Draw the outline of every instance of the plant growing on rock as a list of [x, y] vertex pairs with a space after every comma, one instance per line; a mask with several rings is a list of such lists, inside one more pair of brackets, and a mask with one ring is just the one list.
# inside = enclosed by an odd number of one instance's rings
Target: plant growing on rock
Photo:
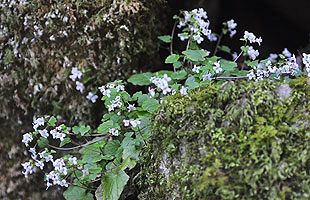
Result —
[[[45, 171], [45, 179], [48, 187], [55, 185], [68, 187], [64, 194], [65, 199], [93, 199], [93, 191], [96, 190], [96, 198], [112, 200], [119, 199], [130, 177], [128, 175], [140, 160], [140, 153], [151, 137], [154, 116], [159, 106], [167, 100], [166, 95], [176, 95], [186, 96], [194, 90], [198, 88], [210, 87], [214, 84], [219, 85], [226, 81], [237, 80], [249, 80], [260, 81], [264, 79], [272, 79], [286, 81], [293, 77], [304, 75], [310, 76], [310, 55], [303, 54], [303, 66], [298, 64], [294, 55], [287, 57], [280, 54], [277, 60], [266, 59], [258, 60], [259, 53], [252, 45], [262, 43], [262, 39], [247, 31], [241, 39], [244, 43], [239, 54], [230, 60], [216, 56], [218, 51], [223, 51], [227, 53], [232, 53], [228, 47], [221, 45], [221, 38], [226, 35], [233, 37], [236, 32], [237, 24], [232, 20], [225, 22], [222, 33], [218, 35], [212, 32], [209, 28], [207, 13], [202, 8], [182, 13], [180, 17], [176, 17], [177, 23], [170, 36], [166, 35], [158, 38], [169, 45], [171, 54], [166, 58], [165, 63], [173, 65], [173, 71], [164, 70], [152, 73], [148, 72], [131, 76], [127, 82], [137, 86], [143, 86], [142, 90], [131, 94], [124, 89], [128, 86], [122, 81], [115, 81], [99, 88], [106, 111], [102, 118], [101, 124], [97, 128], [92, 128], [84, 123], [71, 127], [58, 123], [57, 118], [47, 116], [35, 119], [33, 123], [33, 131], [24, 135], [23, 142], [30, 147], [31, 160], [23, 164], [25, 175], [29, 175], [40, 169]], [[204, 41], [204, 37], [211, 41], [217, 42], [216, 48], [212, 55], [209, 50], [201, 49], [198, 45]], [[173, 40], [178, 39], [187, 42], [186, 49], [180, 52], [173, 49]], [[78, 69], [72, 69], [70, 78], [75, 81], [80, 78], [81, 74]], [[243, 67], [238, 66], [237, 61], [240, 56], [246, 57]], [[94, 101], [97, 97], [90, 93], [87, 98]], [[66, 152], [63, 157], [56, 154], [57, 150]], [[97, 181], [101, 183], [99, 188], [92, 188]], [[180, 33], [175, 37], [176, 28], [180, 28]], [[79, 86], [78, 91], [84, 88]]]

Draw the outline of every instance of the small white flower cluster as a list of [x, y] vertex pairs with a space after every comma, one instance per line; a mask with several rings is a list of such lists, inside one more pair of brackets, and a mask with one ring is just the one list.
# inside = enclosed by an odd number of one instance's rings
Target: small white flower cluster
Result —
[[[178, 28], [180, 28], [184, 27], [184, 31], [189, 31], [190, 31], [193, 38], [199, 45], [204, 39], [201, 35], [207, 36], [209, 40], [213, 41], [217, 39], [215, 35], [211, 33], [211, 31], [209, 28], [210, 22], [209, 24], [207, 13], [203, 8], [198, 8], [200, 9], [195, 9], [191, 11], [185, 11], [184, 14], [184, 18], [180, 19], [178, 26]], [[189, 39], [189, 35], [187, 32], [183, 32], [183, 33], [178, 34], [179, 38], [183, 41]]]
[[32, 126], [33, 124], [33, 129], [36, 130], [38, 130], [36, 129], [40, 126], [44, 126], [44, 124], [45, 122], [43, 117], [39, 117], [41, 118], [34, 118], [33, 121]]
[[[52, 162], [54, 169], [47, 174], [46, 175], [46, 181], [47, 189], [52, 186], [54, 185], [58, 185], [64, 187], [68, 187], [68, 183], [65, 178], [64, 180], [62, 177], [66, 176], [68, 173], [68, 167], [67, 167], [64, 159], [63, 158], [59, 158]], [[68, 165], [77, 165], [77, 158], [75, 157], [70, 156], [68, 160]]]
[[216, 71], [214, 72], [218, 74], [219, 73], [223, 72], [223, 70], [220, 65], [219, 61], [217, 62], [215, 62], [214, 65], [213, 70]]
[[66, 134], [63, 133], [62, 130], [61, 126], [60, 126], [56, 127], [57, 128], [51, 130], [50, 133], [51, 134], [53, 139], [60, 139], [58, 140], [63, 141], [66, 135]]
[[309, 78], [310, 76], [310, 54], [307, 54], [303, 53], [303, 58], [302, 59], [303, 63], [305, 66], [305, 70]]
[[[248, 42], [252, 44], [253, 43], [257, 43], [260, 47], [262, 40], [262, 39], [260, 36], [259, 38], [254, 35], [253, 33], [246, 31], [244, 33], [243, 39]], [[246, 53], [247, 53], [247, 54], [251, 60], [255, 60], [259, 55], [259, 51], [254, 49], [252, 46], [249, 46], [249, 47]]]
[[251, 60], [255, 60], [259, 55], [259, 51], [254, 49], [251, 45], [248, 49], [247, 53], [249, 57]]
[[232, 37], [238, 32], [236, 30], [237, 24], [232, 18], [231, 20], [227, 21], [228, 32], [230, 33], [230, 37]]
[[189, 90], [185, 87], [183, 85], [180, 90], [180, 94], [182, 95], [186, 95], [189, 93], [187, 91]]
[[191, 70], [195, 73], [199, 73], [201, 68], [201, 66], [194, 65], [193, 69]]
[[171, 80], [171, 78], [166, 74], [164, 74], [163, 78], [153, 77], [152, 76], [150, 80], [154, 85], [155, 83], [156, 87], [160, 89], [164, 95], [165, 95], [171, 92], [172, 90], [173, 89], [169, 88], [169, 83]]
[[122, 101], [120, 96], [116, 96], [114, 100], [110, 101], [110, 105], [107, 106], [109, 112], [111, 112], [118, 108], [121, 108], [123, 105]]
[[119, 136], [119, 130], [118, 130], [115, 128], [110, 128], [109, 131], [109, 133], [113, 135], [114, 136]]
[[258, 81], [264, 79], [262, 78], [267, 78], [271, 75], [275, 75], [275, 79], [279, 79], [281, 75], [287, 75], [296, 76], [300, 72], [300, 68], [297, 62], [295, 55], [291, 56], [293, 57], [288, 58], [287, 62], [283, 65], [279, 67], [275, 66], [273, 66], [271, 61], [269, 60], [265, 63], [259, 63], [256, 69], [254, 70], [250, 70], [249, 74], [247, 76], [249, 80], [253, 80], [251, 79]]
[[130, 125], [134, 128], [141, 124], [141, 121], [139, 120], [132, 120], [128, 119], [130, 120], [123, 120], [124, 126], [126, 127], [130, 126]]
[[[68, 187], [68, 184], [66, 180], [62, 178], [68, 174], [68, 168], [66, 165], [65, 159], [61, 158], [54, 160], [52, 155], [51, 154], [51, 153], [46, 150], [43, 151], [39, 153], [36, 152], [35, 148], [30, 148], [29, 153], [30, 151], [32, 159], [29, 161], [21, 164], [23, 168], [22, 172], [26, 177], [34, 173], [39, 169], [43, 170], [45, 165], [45, 163], [51, 162], [54, 168], [54, 169], [44, 176], [46, 176], [46, 181], [47, 189], [52, 186], [54, 185], [58, 185], [64, 187]], [[76, 157], [70, 156], [67, 162], [69, 167], [70, 166], [74, 166], [78, 164], [77, 162], [77, 158]]]
[[76, 85], [76, 90], [80, 91], [81, 93], [83, 92], [85, 87], [84, 87], [83, 83], [82, 83], [76, 79], [81, 79], [82, 75], [83, 75], [81, 71], [76, 67], [73, 67], [71, 71], [71, 75], [69, 76], [72, 81], [75, 81]]
[[117, 92], [123, 91], [125, 90], [125, 86], [117, 82], [112, 82], [114, 83], [109, 83], [105, 86], [102, 86], [98, 88], [103, 95], [104, 96], [111, 97], [111, 89], [115, 88]]
[[288, 58], [292, 57], [292, 53], [286, 48], [284, 48], [284, 50], [282, 52], [283, 55]]
[[256, 43], [260, 46], [262, 42], [262, 38], [260, 36], [259, 38], [254, 35], [253, 33], [246, 31], [245, 30], [243, 39], [250, 42], [252, 45], [252, 43]]
[[93, 103], [95, 103], [98, 98], [99, 97], [95, 94], [91, 92], [89, 92], [87, 96], [85, 97]]

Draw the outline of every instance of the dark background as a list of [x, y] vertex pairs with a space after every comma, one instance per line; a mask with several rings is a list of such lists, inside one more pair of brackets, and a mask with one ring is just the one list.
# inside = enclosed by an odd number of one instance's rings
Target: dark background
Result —
[[[310, 0], [296, 0], [292, 1], [286, 0], [168, 0], [169, 6], [172, 10], [171, 15], [178, 14], [180, 10], [190, 10], [195, 8], [202, 7], [207, 11], [210, 19], [211, 27], [212, 31], [220, 33], [222, 22], [233, 19], [238, 23], [237, 34], [232, 40], [228, 38], [224, 39], [223, 43], [228, 44], [233, 50], [238, 51], [240, 46], [242, 43], [238, 40], [243, 34], [245, 30], [252, 32], [256, 35], [263, 38], [262, 46], [259, 48], [261, 56], [268, 57], [269, 53], [281, 53], [284, 48], [288, 48], [293, 53], [299, 54], [302, 51], [310, 52], [310, 48], [308, 47], [310, 39]], [[173, 23], [172, 20], [168, 28], [172, 29]], [[207, 41], [203, 44], [208, 46]]]

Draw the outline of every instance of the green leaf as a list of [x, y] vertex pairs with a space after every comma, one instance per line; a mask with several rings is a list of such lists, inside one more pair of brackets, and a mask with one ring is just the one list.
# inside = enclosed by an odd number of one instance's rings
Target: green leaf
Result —
[[64, 198], [67, 200], [92, 200], [94, 199], [92, 194], [87, 192], [86, 189], [80, 187], [74, 186], [70, 186], [63, 194]]
[[150, 79], [153, 75], [152, 73], [148, 72], [146, 73], [136, 74], [131, 76], [128, 80], [128, 82], [132, 83], [133, 85], [137, 85], [141, 86], [150, 85], [151, 83]]
[[81, 125], [79, 126], [74, 126], [72, 129], [73, 133], [79, 135], [83, 136], [87, 134], [91, 129], [90, 126]]
[[51, 119], [48, 120], [48, 125], [52, 127], [55, 127], [56, 125], [57, 119], [53, 116], [49, 118]]
[[102, 180], [103, 192], [103, 200], [117, 200], [119, 199], [122, 192], [123, 192], [124, 188], [127, 183], [129, 179], [129, 177], [124, 171], [120, 170], [121, 171], [113, 172], [109, 173], [103, 176], [101, 182]]
[[182, 80], [186, 78], [187, 74], [188, 73], [184, 70], [181, 70], [174, 73], [172, 73], [170, 77], [174, 80]]
[[221, 59], [220, 61], [220, 65], [224, 71], [229, 72], [234, 71], [236, 68], [237, 67], [237, 63], [232, 61], [224, 60], [226, 59]]
[[170, 55], [166, 58], [165, 63], [168, 64], [176, 63], [180, 57], [180, 56], [176, 54], [172, 54]]
[[195, 78], [193, 76], [189, 76], [191, 77], [188, 77], [185, 83], [185, 84], [189, 90], [197, 88], [200, 86], [198, 82], [196, 82]]
[[71, 142], [71, 139], [69, 138], [65, 138], [62, 142], [61, 140], [60, 147], [62, 147], [67, 144]]
[[181, 67], [182, 65], [183, 64], [179, 61], [178, 61], [174, 63], [173, 62], [173, 67], [177, 69]]
[[142, 108], [151, 113], [155, 112], [157, 109], [159, 105], [158, 101], [155, 99], [149, 98], [149, 99], [143, 102], [142, 104]]
[[109, 155], [113, 156], [117, 154], [119, 152], [117, 152], [118, 150], [121, 145], [119, 141], [117, 140], [112, 140], [108, 142], [105, 146], [103, 151], [105, 155]]
[[98, 126], [100, 127], [97, 128], [97, 132], [101, 134], [107, 134], [109, 130], [109, 129], [114, 127], [114, 124], [112, 120], [107, 120], [109, 121], [104, 122]]
[[44, 148], [48, 146], [48, 142], [49, 143], [47, 138], [41, 137], [40, 138], [37, 142], [38, 142], [38, 146], [41, 148]]
[[169, 35], [162, 35], [164, 36], [159, 36], [158, 39], [165, 43], [170, 43], [172, 41], [172, 37]]
[[223, 45], [221, 46], [219, 46], [219, 50], [230, 54], [231, 53], [231, 49], [227, 46]]
[[206, 56], [210, 55], [209, 54], [207, 51], [203, 50], [185, 50], [187, 51], [183, 51], [182, 54], [183, 54], [187, 57], [186, 58], [192, 61], [204, 61]]

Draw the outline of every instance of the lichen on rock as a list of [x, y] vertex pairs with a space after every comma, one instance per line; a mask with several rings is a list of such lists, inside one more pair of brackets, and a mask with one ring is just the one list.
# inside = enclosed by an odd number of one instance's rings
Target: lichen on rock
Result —
[[[176, 95], [167, 97], [154, 118], [153, 136], [144, 155], [144, 161], [140, 178], [141, 190], [140, 199], [181, 199], [185, 200], [208, 199], [308, 199], [310, 195], [310, 176], [308, 168], [310, 164], [310, 105], [309, 101], [310, 93], [310, 87], [307, 83], [307, 78], [303, 77], [284, 83], [280, 81], [266, 80], [255, 82], [243, 81], [222, 83], [217, 85], [211, 84], [206, 88], [197, 90], [186, 96]], [[289, 95], [279, 95], [279, 89], [290, 89]], [[165, 170], [161, 169], [165, 162]], [[165, 172], [170, 172], [168, 177]]]

